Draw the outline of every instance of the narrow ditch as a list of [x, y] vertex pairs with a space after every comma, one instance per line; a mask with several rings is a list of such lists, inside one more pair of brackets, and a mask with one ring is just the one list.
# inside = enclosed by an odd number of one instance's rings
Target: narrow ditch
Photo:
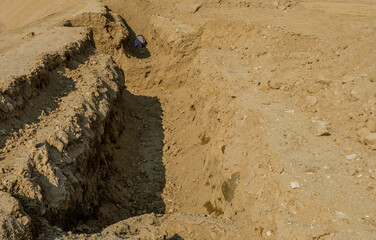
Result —
[[122, 108], [125, 128], [119, 138], [113, 146], [113, 158], [109, 166], [109, 170], [102, 182], [99, 192], [100, 197], [98, 205], [94, 211], [94, 215], [89, 217], [84, 223], [78, 226], [75, 230], [81, 232], [96, 232], [107, 226], [117, 222], [131, 217], [149, 213], [158, 213], [163, 214], [165, 211], [165, 205], [161, 196], [165, 183], [165, 170], [162, 161], [162, 156], [164, 135], [164, 131], [162, 127], [162, 109], [159, 101], [156, 97], [136, 96], [125, 90], [123, 95]]
[[[165, 214], [165, 204], [162, 198], [162, 192], [166, 184], [164, 166], [162, 162], [164, 141], [164, 130], [162, 126], [163, 111], [161, 103], [157, 97], [136, 95], [124, 89], [120, 106], [121, 113], [118, 117], [122, 118], [123, 126], [120, 137], [105, 149], [111, 149], [111, 159], [108, 163], [108, 170], [98, 187], [99, 198], [93, 209], [93, 214], [84, 217], [74, 225], [66, 229], [81, 233], [91, 233], [98, 232], [105, 227], [128, 218], [149, 213]], [[71, 20], [72, 26], [83, 26], [90, 24], [93, 28], [93, 37], [97, 51], [106, 53], [111, 55], [120, 66], [126, 64], [125, 58], [131, 58], [144, 59], [150, 57], [150, 53], [147, 48], [135, 50], [132, 44], [137, 35], [128, 24], [118, 15], [106, 8], [106, 14], [102, 15], [96, 14], [83, 15]], [[125, 85], [127, 85], [127, 76], [125, 72]]]
[[[162, 193], [166, 183], [164, 166], [162, 162], [164, 141], [164, 131], [162, 124], [163, 110], [158, 97], [135, 95], [124, 89], [121, 95], [122, 99], [117, 105], [115, 115], [109, 116], [108, 123], [104, 130], [104, 135], [102, 139], [102, 146], [98, 146], [95, 152], [99, 159], [107, 159], [100, 165], [92, 166], [93, 173], [101, 172], [102, 177], [95, 182], [96, 186], [90, 186], [98, 190], [95, 196], [88, 196], [85, 202], [90, 203], [89, 210], [78, 214], [74, 217], [74, 221], [66, 222], [56, 219], [52, 220], [56, 226], [62, 227], [64, 231], [72, 231], [76, 233], [95, 233], [108, 226], [125, 219], [149, 213], [165, 214], [165, 204], [162, 198]], [[87, 13], [70, 20], [67, 26], [78, 27], [91, 26], [93, 33], [94, 45], [98, 54], [102, 52], [111, 55], [119, 65], [124, 65], [124, 58], [132, 58], [143, 59], [151, 56], [147, 48], [135, 50], [132, 45], [136, 34], [121, 17], [106, 9], [106, 14]], [[81, 64], [73, 59], [69, 61], [70, 66]], [[119, 136], [109, 140], [108, 136]], [[46, 233], [52, 229], [44, 229]], [[112, 120], [115, 123], [112, 127]], [[111, 131], [115, 131], [114, 135]]]
[[[27, 239], [30, 234], [37, 236], [41, 239], [47, 239], [51, 236], [56, 237], [57, 232], [63, 235], [67, 232], [90, 234], [100, 232], [103, 228], [125, 219], [150, 213], [163, 214], [167, 212], [162, 192], [166, 186], [166, 170], [162, 161], [166, 142], [163, 124], [163, 110], [161, 101], [158, 97], [133, 94], [124, 87], [124, 79], [127, 87], [127, 73], [133, 68], [125, 68], [123, 72], [119, 67], [129, 64], [128, 58], [145, 59], [151, 57], [148, 48], [136, 50], [131, 46], [136, 34], [119, 15], [113, 13], [108, 9], [103, 13], [85, 13], [64, 22], [64, 27], [89, 27], [93, 35], [89, 45], [73, 58], [66, 59], [66, 65], [46, 69], [50, 84], [39, 88], [40, 97], [32, 97], [26, 104], [26, 110], [34, 103], [42, 109], [30, 117], [35, 122], [30, 129], [20, 127], [20, 134], [24, 136], [18, 143], [5, 153], [0, 173], [0, 190], [9, 193], [20, 202], [25, 211], [20, 214], [31, 220], [22, 232], [14, 232], [15, 239]], [[141, 68], [130, 74], [131, 84], [135, 84], [150, 73], [147, 69], [144, 76], [137, 76], [145, 70]], [[60, 97], [47, 114], [42, 111], [46, 106], [44, 99], [50, 99], [56, 95]], [[48, 91], [55, 86], [59, 86], [53, 94]], [[66, 88], [60, 85], [66, 82], [72, 83]], [[155, 79], [153, 84], [159, 83], [163, 80]], [[21, 153], [16, 157], [13, 152]], [[25, 160], [18, 163], [19, 158]]]

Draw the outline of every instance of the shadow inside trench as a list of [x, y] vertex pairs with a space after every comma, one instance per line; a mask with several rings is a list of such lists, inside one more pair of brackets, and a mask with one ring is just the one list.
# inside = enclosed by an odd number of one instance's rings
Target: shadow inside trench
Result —
[[[98, 207], [95, 211], [95, 217], [90, 219], [84, 226], [89, 226], [89, 232], [95, 232], [107, 226], [130, 217], [151, 213], [161, 214], [165, 212], [165, 205], [161, 195], [166, 182], [165, 177], [165, 169], [162, 162], [163, 150], [164, 131], [162, 125], [162, 108], [158, 98], [154, 97], [141, 96], [133, 95], [125, 89], [123, 96], [122, 107], [125, 127], [117, 142], [113, 144], [113, 160], [110, 164], [108, 173], [99, 192], [100, 196], [100, 201]], [[76, 229], [77, 232], [87, 232], [79, 226]]]

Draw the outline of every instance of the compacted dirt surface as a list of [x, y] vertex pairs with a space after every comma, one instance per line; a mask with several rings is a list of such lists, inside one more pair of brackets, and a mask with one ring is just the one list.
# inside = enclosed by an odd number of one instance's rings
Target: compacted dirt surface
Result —
[[[344, 1], [282, 0], [68, 0], [47, 1], [3, 0], [0, 6], [0, 239], [170, 239], [313, 239], [376, 239], [376, 50], [376, 2], [369, 0]], [[135, 49], [132, 43], [139, 33], [149, 42], [145, 48]]]

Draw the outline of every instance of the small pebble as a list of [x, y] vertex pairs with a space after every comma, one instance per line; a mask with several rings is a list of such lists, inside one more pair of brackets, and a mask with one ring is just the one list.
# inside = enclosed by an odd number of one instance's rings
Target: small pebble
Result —
[[270, 88], [268, 82], [263, 82], [259, 85], [259, 89], [262, 91], [268, 91]]
[[365, 137], [369, 135], [370, 133], [371, 135], [371, 131], [367, 128], [360, 128], [357, 132], [357, 134], [360, 138], [361, 141], [363, 141]]
[[318, 102], [318, 101], [317, 97], [313, 96], [309, 96], [305, 98], [306, 103], [310, 106], [313, 106], [317, 104]]
[[336, 213], [339, 217], [343, 218], [345, 215], [343, 212], [337, 211]]
[[366, 125], [368, 129], [372, 132], [376, 132], [376, 121], [375, 119], [372, 119], [368, 120]]
[[346, 158], [347, 160], [351, 160], [356, 158], [357, 156], [357, 154], [349, 154], [351, 155], [347, 155]]
[[294, 182], [290, 182], [290, 184], [291, 188], [296, 189], [300, 188], [300, 184], [296, 181], [292, 181]]
[[368, 145], [375, 145], [376, 143], [376, 133], [372, 133], [368, 135], [364, 138], [364, 143], [366, 143]]
[[274, 90], [276, 90], [280, 89], [281, 85], [280, 83], [274, 80], [271, 80], [269, 83], [269, 87]]
[[329, 129], [328, 127], [328, 123], [324, 121], [322, 121], [312, 120], [312, 124], [311, 129], [313, 133], [317, 136], [326, 136], [330, 135]]

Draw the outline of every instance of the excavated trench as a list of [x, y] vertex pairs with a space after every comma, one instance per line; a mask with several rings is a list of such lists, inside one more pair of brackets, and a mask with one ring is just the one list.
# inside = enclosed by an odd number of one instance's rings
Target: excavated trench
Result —
[[[7, 193], [0, 196], [10, 202], [15, 201], [13, 210], [0, 233], [11, 239], [28, 239], [37, 236], [41, 239], [97, 239], [133, 236], [138, 236], [142, 239], [183, 239], [226, 239], [237, 238], [240, 230], [242, 236], [261, 238], [277, 229], [276, 217], [283, 189], [279, 174], [285, 169], [278, 157], [260, 152], [249, 158], [249, 149], [266, 145], [261, 128], [260, 111], [247, 108], [241, 93], [250, 86], [249, 73], [245, 65], [238, 66], [234, 63], [254, 51], [258, 57], [264, 55], [265, 30], [256, 26], [246, 26], [230, 21], [220, 26], [214, 21], [209, 21], [204, 25], [188, 25], [175, 19], [159, 16], [149, 16], [138, 30], [145, 30], [145, 35], [152, 44], [143, 49], [134, 49], [132, 44], [136, 34], [120, 15], [105, 7], [100, 12], [84, 12], [60, 23], [56, 31], [76, 30], [78, 40], [53, 54], [48, 54], [31, 73], [16, 79], [13, 86], [21, 86], [2, 91], [5, 101], [0, 116], [6, 120], [0, 126], [4, 133], [1, 138], [2, 150], [0, 157], [0, 190]], [[281, 42], [272, 38], [271, 49], [277, 51], [285, 42], [295, 46], [291, 39], [303, 42], [314, 42], [310, 37], [295, 36], [280, 29], [269, 29], [267, 34], [284, 36]], [[222, 49], [224, 40], [239, 46], [250, 38], [255, 49]], [[136, 10], [128, 14], [139, 20]], [[248, 36], [238, 36], [238, 31], [247, 32]], [[250, 133], [249, 126], [255, 126]]]
[[[107, 9], [106, 18], [125, 28], [128, 36], [113, 48], [108, 48], [108, 43], [104, 44], [102, 31], [99, 26], [93, 28], [95, 46], [98, 50], [110, 54], [124, 71], [125, 89], [123, 93], [121, 105], [121, 115], [124, 120], [124, 128], [116, 141], [112, 145], [112, 158], [108, 166], [108, 171], [99, 187], [98, 193], [100, 197], [92, 214], [83, 218], [70, 228], [75, 232], [88, 233], [95, 233], [106, 227], [120, 222], [125, 219], [138, 222], [141, 226], [135, 227], [136, 235], [141, 231], [137, 228], [146, 228], [150, 225], [164, 225], [163, 221], [174, 221], [172, 225], [184, 226], [184, 231], [178, 227], [167, 230], [156, 230], [157, 235], [146, 239], [171, 239], [183, 239], [178, 233], [188, 236], [204, 239], [221, 237], [227, 239], [238, 234], [231, 221], [221, 220], [218, 216], [223, 216], [226, 205], [231, 203], [239, 181], [239, 171], [227, 177], [218, 172], [217, 183], [209, 184], [213, 175], [218, 171], [217, 166], [211, 168], [210, 152], [220, 144], [222, 154], [226, 148], [216, 136], [221, 134], [221, 121], [209, 122], [202, 121], [206, 116], [199, 116], [206, 113], [208, 106], [205, 102], [205, 98], [209, 101], [219, 101], [209, 112], [209, 120], [220, 109], [220, 99], [215, 99], [223, 90], [220, 85], [211, 90], [214, 97], [209, 97], [199, 85], [201, 80], [201, 70], [196, 64], [195, 59], [200, 47], [203, 30], [198, 27], [189, 26], [172, 19], [156, 16], [151, 18], [145, 33], [153, 44], [152, 48], [134, 49], [132, 45], [136, 35], [135, 31], [118, 15]], [[183, 188], [176, 181], [172, 167], [167, 174], [165, 165], [178, 167], [179, 162], [194, 158], [199, 159], [205, 156], [203, 170], [200, 162], [193, 163], [191, 171], [203, 172], [203, 176], [198, 176], [187, 190], [193, 194], [200, 181], [205, 182], [205, 194], [200, 190], [187, 207], [189, 209], [192, 205], [192, 211], [183, 210], [183, 215], [178, 215], [184, 201], [179, 202], [179, 197], [190, 199], [183, 195], [176, 197]], [[199, 145], [198, 151], [193, 154], [187, 154], [183, 159], [178, 157], [183, 149], [182, 143], [188, 149]], [[81, 26], [87, 24], [81, 19], [71, 20], [73, 26]], [[213, 199], [209, 198], [212, 192], [220, 193]], [[179, 120], [181, 114], [183, 121], [178, 126], [175, 120]], [[216, 78], [209, 84], [215, 86]], [[109, 39], [117, 41], [116, 35]], [[135, 224], [131, 223], [128, 228], [132, 229]], [[111, 32], [112, 27], [105, 26]], [[169, 137], [164, 136], [169, 131]], [[156, 213], [158, 219], [153, 219]], [[93, 19], [89, 18], [92, 25]], [[175, 29], [180, 29], [180, 33]]]
[[[374, 53], [369, 48], [375, 41], [375, 28], [368, 17], [316, 11], [303, 6], [320, 4], [288, 0], [237, 0], [179, 1], [125, 0], [69, 0], [72, 10], [51, 14], [48, 10], [38, 22], [0, 33], [0, 44], [0, 112], [0, 239], [80, 239], [151, 239], [365, 239], [374, 233], [374, 211], [376, 165], [370, 148], [375, 136], [375, 74]], [[143, 34], [149, 42], [146, 48], [135, 49], [132, 44], [137, 34]], [[328, 6], [354, 11], [351, 1], [343, 5], [329, 1]], [[65, 9], [67, 1], [57, 0]], [[37, 2], [48, 4], [47, 0]]]
[[[114, 135], [110, 132], [115, 129], [115, 135], [120, 131], [119, 136], [111, 141], [111, 143], [103, 148], [111, 152], [105, 154], [111, 156], [106, 166], [106, 171], [97, 186], [99, 198], [95, 200], [91, 214], [81, 217], [72, 225], [67, 226], [63, 230], [73, 230], [74, 232], [89, 233], [97, 232], [107, 226], [132, 217], [150, 213], [159, 214], [164, 214], [166, 210], [162, 195], [166, 180], [165, 171], [163, 163], [164, 131], [162, 124], [163, 111], [161, 103], [157, 96], [145, 96], [132, 93], [127, 89], [127, 81], [137, 82], [141, 79], [137, 76], [132, 80], [127, 76], [125, 66], [130, 63], [126, 61], [131, 58], [142, 59], [150, 57], [150, 53], [147, 48], [134, 50], [133, 45], [136, 34], [126, 22], [117, 14], [106, 8], [104, 14], [88, 14], [69, 20], [73, 27], [92, 26], [94, 35], [93, 40], [97, 52], [103, 52], [111, 55], [119, 66], [123, 66], [125, 87], [121, 94], [116, 115], [110, 116], [109, 127], [104, 130], [105, 134]], [[114, 119], [122, 122], [111, 127]], [[98, 150], [98, 156], [104, 153]]]
[[[51, 226], [56, 226], [66, 230], [74, 230], [82, 232], [92, 232], [123, 219], [150, 212], [164, 213], [164, 205], [160, 195], [154, 192], [162, 192], [164, 185], [164, 171], [162, 163], [163, 131], [161, 124], [162, 109], [157, 98], [136, 96], [129, 93], [124, 87], [124, 74], [109, 55], [102, 53], [125, 55], [125, 43], [129, 40], [129, 29], [121, 18], [104, 8], [102, 12], [84, 13], [62, 23], [63, 27], [59, 27], [46, 34], [46, 39], [52, 35], [75, 34], [78, 40], [66, 43], [64, 47], [46, 54], [27, 72], [2, 79], [1, 127], [0, 189], [8, 194], [2, 195], [5, 201], [15, 202], [12, 197], [17, 198], [22, 204], [2, 211], [19, 211], [14, 218], [14, 212], [9, 215], [3, 214], [1, 237], [12, 239], [30, 238], [43, 232]], [[37, 37], [33, 42], [38, 43], [44, 40], [44, 35]], [[146, 169], [139, 166], [141, 162], [149, 165]], [[19, 52], [30, 47], [21, 45]], [[136, 109], [146, 109], [141, 113]], [[82, 226], [86, 222], [90, 228]], [[8, 75], [2, 71], [3, 77]]]
[[[221, 174], [214, 180], [212, 176], [217, 168], [210, 169], [210, 165], [216, 163], [207, 158], [221, 141], [216, 138], [222, 121], [208, 122], [202, 119], [215, 117], [221, 102], [199, 89], [200, 75], [199, 67], [190, 68], [200, 44], [202, 29], [186, 25], [174, 20], [157, 16], [150, 20], [151, 31], [146, 33], [153, 44], [154, 57], [148, 49], [134, 49], [132, 44], [136, 34], [118, 14], [105, 8], [100, 12], [85, 12], [61, 23], [59, 29], [81, 29], [83, 38], [79, 44], [75, 42], [53, 54], [49, 53], [33, 72], [16, 79], [17, 93], [3, 91], [4, 97], [9, 98], [8, 119], [0, 126], [3, 130], [1, 164], [1, 190], [10, 194], [2, 197], [19, 199], [20, 205], [15, 204], [18, 217], [5, 219], [7, 226], [2, 234], [8, 238], [19, 239], [37, 236], [41, 239], [63, 238], [77, 233], [92, 234], [100, 232], [104, 228], [127, 219], [141, 223], [142, 227], [154, 226], [155, 235], [163, 238], [170, 237], [180, 231], [192, 237], [202, 235], [228, 237], [236, 234], [229, 223], [205, 215], [211, 213], [213, 217], [224, 214], [223, 204], [231, 202], [238, 183], [239, 173], [234, 173], [223, 184]], [[198, 181], [207, 182], [198, 195], [193, 197], [188, 208], [192, 207], [191, 215], [176, 215], [182, 206], [184, 195], [178, 196], [183, 187], [176, 180], [173, 170], [166, 172], [165, 166], [170, 163], [179, 169], [179, 163], [206, 155], [203, 161], [205, 172], [200, 176], [202, 165], [198, 162], [192, 162], [192, 172], [197, 172], [198, 176], [188, 191], [193, 193]], [[184, 158], [179, 158], [183, 142], [188, 149], [198, 146], [196, 151]], [[213, 190], [225, 196], [223, 200], [219, 197], [209, 198]], [[208, 112], [206, 101], [218, 101]], [[221, 91], [221, 86], [210, 89], [216, 97]], [[184, 86], [190, 78], [196, 80], [188, 87]], [[171, 229], [159, 229], [166, 221]], [[129, 235], [138, 234], [138, 230], [127, 230]], [[18, 93], [23, 96], [22, 102], [14, 98]], [[218, 188], [209, 181], [220, 181]], [[178, 125], [174, 122], [180, 119], [179, 115], [185, 115]], [[181, 131], [183, 126], [193, 130]], [[220, 146], [224, 155], [226, 146]], [[180, 27], [182, 34], [173, 29]], [[168, 118], [164, 117], [167, 108]], [[167, 130], [170, 137], [164, 136]], [[22, 162], [14, 163], [21, 158]]]
[[[161, 214], [165, 213], [165, 205], [161, 195], [165, 185], [165, 171], [162, 159], [164, 132], [162, 125], [162, 109], [158, 98], [154, 97], [140, 96], [134, 95], [125, 90], [121, 104], [122, 106], [122, 114], [124, 121], [124, 128], [122, 133], [112, 147], [113, 151], [112, 154], [113, 158], [109, 164], [109, 170], [106, 175], [102, 180], [98, 193], [100, 197], [97, 205], [92, 215], [82, 221], [83, 225], [76, 226], [76, 230], [84, 230], [86, 226], [93, 231], [97, 231], [107, 226], [128, 218], [149, 213], [157, 213]], [[143, 112], [138, 110], [143, 108]]]
[[[151, 72], [141, 63], [138, 68], [130, 67], [131, 62], [149, 58], [150, 54], [147, 48], [135, 50], [132, 45], [135, 34], [122, 18], [105, 8], [101, 13], [91, 12], [81, 14], [62, 23], [63, 28], [82, 29], [83, 37], [80, 43], [74, 42], [56, 53], [49, 53], [32, 72], [17, 78], [8, 80], [17, 88], [1, 92], [7, 102], [3, 106], [4, 120], [1, 124], [2, 129], [0, 167], [1, 190], [10, 194], [1, 196], [6, 199], [14, 197], [20, 201], [21, 207], [15, 203], [18, 218], [6, 217], [2, 236], [12, 239], [27, 239], [35, 235], [42, 239], [54, 238], [66, 231], [91, 234], [122, 220], [150, 213], [163, 214], [167, 212], [163, 191], [166, 186], [166, 175], [163, 159], [166, 143], [162, 104], [159, 97], [151, 95], [146, 96], [128, 91], [127, 85], [135, 85]], [[163, 82], [156, 76], [148, 76], [155, 79], [153, 85]], [[17, 99], [17, 95], [22, 95], [22, 100]], [[25, 159], [17, 163], [17, 159]]]

